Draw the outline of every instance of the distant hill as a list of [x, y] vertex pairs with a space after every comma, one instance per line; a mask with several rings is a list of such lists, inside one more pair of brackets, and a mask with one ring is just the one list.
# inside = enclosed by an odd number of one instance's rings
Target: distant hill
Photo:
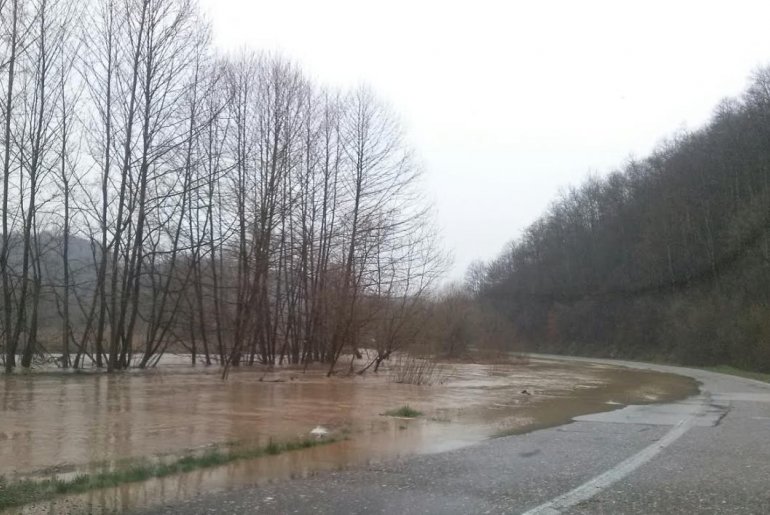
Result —
[[[64, 238], [60, 235], [48, 232], [44, 232], [38, 235], [37, 247], [40, 251], [43, 271], [43, 283], [59, 284], [63, 278], [63, 263], [62, 259]], [[84, 273], [95, 278], [94, 255], [90, 242], [77, 236], [69, 235], [68, 258], [71, 273]], [[13, 234], [10, 239], [9, 252], [9, 265], [16, 274], [20, 273], [23, 262], [23, 247], [21, 234]], [[96, 252], [97, 259], [100, 254], [97, 247]]]
[[[57, 326], [60, 320], [56, 304], [56, 294], [61, 299], [64, 283], [63, 250], [64, 236], [43, 231], [38, 237], [38, 245], [41, 257], [42, 285], [44, 291], [41, 296], [40, 323], [42, 327]], [[79, 316], [76, 306], [78, 296], [86, 302], [93, 293], [97, 276], [97, 269], [94, 263], [94, 253], [88, 240], [75, 236], [70, 236], [68, 252], [73, 323], [77, 323]], [[21, 275], [23, 267], [23, 247], [21, 235], [12, 234], [8, 261], [12, 276], [17, 280]], [[97, 248], [96, 254], [98, 260], [100, 255]], [[30, 279], [33, 272], [30, 268]]]

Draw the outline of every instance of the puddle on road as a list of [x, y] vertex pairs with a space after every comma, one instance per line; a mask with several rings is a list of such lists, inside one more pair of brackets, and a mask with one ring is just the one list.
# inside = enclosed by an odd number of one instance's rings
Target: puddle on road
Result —
[[[70, 375], [7, 376], [0, 383], [0, 474], [13, 479], [89, 470], [86, 464], [165, 454], [176, 454], [230, 442], [254, 445], [306, 437], [317, 424], [349, 436], [346, 440], [323, 446], [221, 466], [27, 506], [25, 513], [102, 512], [124, 511], [182, 499], [204, 492], [252, 485], [415, 454], [437, 452], [462, 447], [495, 435], [519, 433], [563, 423], [578, 415], [614, 409], [626, 405], [677, 400], [698, 392], [694, 381], [679, 376], [590, 364], [567, 364], [537, 360], [527, 364], [494, 365], [452, 364], [445, 384], [428, 387], [388, 383], [387, 374], [326, 378], [321, 370], [266, 373], [254, 370], [239, 370], [223, 383], [216, 370], [191, 372], [165, 369], [112, 376], [91, 374]], [[407, 404], [425, 414], [411, 421], [380, 416], [384, 412]]]

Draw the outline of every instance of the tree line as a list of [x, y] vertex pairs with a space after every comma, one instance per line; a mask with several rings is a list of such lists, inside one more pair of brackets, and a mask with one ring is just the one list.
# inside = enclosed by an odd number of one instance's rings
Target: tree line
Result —
[[469, 285], [483, 305], [504, 315], [513, 325], [516, 339], [526, 348], [562, 352], [668, 360], [697, 365], [729, 364], [750, 369], [770, 371], [770, 67], [756, 71], [740, 98], [723, 100], [716, 108], [710, 121], [698, 130], [682, 132], [660, 144], [646, 159], [630, 159], [620, 169], [602, 178], [591, 178], [561, 195], [539, 219], [489, 263], [476, 265], [468, 272]]
[[344, 92], [318, 86], [288, 59], [247, 51], [224, 56], [212, 49], [210, 31], [194, 0], [0, 0], [0, 142], [2, 237], [0, 244], [0, 347], [6, 372], [47, 359], [65, 367], [99, 367], [110, 371], [155, 365], [167, 350], [189, 354], [192, 362], [225, 365], [327, 363], [331, 373], [342, 355], [359, 355], [362, 348], [375, 351], [369, 367], [416, 340], [426, 308], [425, 295], [445, 265], [430, 224], [430, 210], [420, 194], [420, 171], [394, 113], [365, 86]]

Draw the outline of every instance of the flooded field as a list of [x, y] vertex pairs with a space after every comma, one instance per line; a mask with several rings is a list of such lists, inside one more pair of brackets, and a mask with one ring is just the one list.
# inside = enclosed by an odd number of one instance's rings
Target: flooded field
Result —
[[[588, 364], [568, 364], [538, 360], [530, 363], [497, 365], [461, 364], [446, 365], [443, 385], [419, 386], [392, 383], [386, 372], [361, 376], [326, 378], [321, 370], [237, 371], [223, 382], [217, 370], [164, 369], [111, 376], [94, 374], [17, 375], [0, 378], [0, 474], [11, 480], [93, 470], [95, 462], [103, 464], [129, 458], [180, 454], [213, 445], [255, 445], [306, 437], [320, 424], [341, 440], [331, 444], [123, 486], [26, 507], [27, 513], [98, 512], [135, 508], [179, 499], [202, 492], [251, 485], [417, 453], [428, 453], [457, 448], [495, 435], [510, 434], [566, 422], [576, 415], [617, 408], [624, 405], [669, 401], [695, 393], [697, 387], [689, 378]], [[388, 418], [381, 413], [407, 405], [424, 413], [417, 419]]]

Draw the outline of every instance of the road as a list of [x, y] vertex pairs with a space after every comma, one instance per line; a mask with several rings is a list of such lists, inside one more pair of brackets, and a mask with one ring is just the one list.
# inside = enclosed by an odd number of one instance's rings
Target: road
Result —
[[523, 513], [527, 515], [572, 514], [671, 514], [770, 514], [770, 384], [699, 370], [620, 361], [589, 360], [691, 376], [701, 382], [701, 394], [677, 403], [627, 407], [616, 411], [579, 417], [569, 424], [526, 434], [489, 440], [458, 450], [337, 472], [255, 488], [202, 495], [178, 505], [157, 507], [147, 513], [311, 513], [334, 514], [384, 513], [401, 514], [447, 513]]

